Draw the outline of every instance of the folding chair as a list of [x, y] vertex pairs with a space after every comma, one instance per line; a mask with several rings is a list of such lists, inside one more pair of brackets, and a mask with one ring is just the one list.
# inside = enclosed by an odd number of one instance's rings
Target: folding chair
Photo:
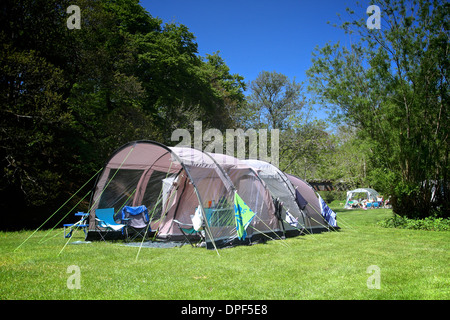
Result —
[[102, 231], [100, 228], [104, 229], [104, 231], [109, 232], [119, 232], [119, 231], [123, 233], [124, 229], [126, 232], [125, 225], [126, 224], [118, 224], [114, 219], [114, 208], [108, 208], [104, 209], [96, 209], [95, 212], [96, 218], [94, 219], [98, 222], [96, 227], [100, 232], [100, 236], [104, 241], [105, 239], [103, 235], [102, 236]]
[[138, 237], [144, 238], [151, 233], [151, 229], [149, 225], [149, 216], [147, 207], [143, 205], [135, 207], [124, 206], [121, 212], [121, 217], [122, 223], [126, 225], [127, 240], [133, 240]]
[[173, 222], [176, 223], [184, 237], [187, 242], [193, 247], [195, 247], [191, 240], [194, 236], [200, 236], [200, 240], [195, 244], [197, 245], [204, 241], [204, 238], [202, 230], [195, 230], [193, 224], [186, 224], [174, 219]]

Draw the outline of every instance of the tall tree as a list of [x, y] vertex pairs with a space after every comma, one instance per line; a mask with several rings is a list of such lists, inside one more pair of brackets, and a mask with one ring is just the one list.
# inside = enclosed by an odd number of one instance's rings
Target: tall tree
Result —
[[305, 100], [302, 91], [302, 84], [296, 82], [295, 79], [291, 81], [286, 75], [276, 72], [261, 71], [255, 80], [251, 81], [249, 86], [251, 93], [248, 99], [250, 113], [249, 123], [251, 127], [253, 125], [259, 128], [278, 129], [282, 130], [291, 127], [293, 122], [299, 118], [301, 110], [305, 104]]
[[[193, 121], [204, 118], [207, 126], [227, 126], [235, 117], [229, 114], [244, 104], [243, 91], [243, 79], [237, 75], [231, 75], [227, 66], [218, 54], [203, 58], [198, 55], [195, 37], [185, 25], [173, 23], [163, 25], [161, 20], [153, 17], [139, 4], [139, 0], [104, 0], [100, 1], [78, 0], [74, 3], [68, 0], [5, 0], [0, 3], [0, 160], [3, 170], [0, 180], [1, 202], [2, 210], [12, 202], [22, 205], [20, 211], [41, 222], [40, 214], [47, 215], [54, 210], [98, 169], [113, 150], [130, 140], [151, 139], [170, 144], [171, 131], [178, 127], [189, 128]], [[69, 29], [66, 22], [70, 15], [65, 11], [73, 3], [80, 7], [80, 29]]]
[[70, 131], [71, 116], [65, 103], [70, 87], [64, 67], [70, 57], [64, 45], [66, 41], [70, 43], [73, 38], [58, 27], [59, 22], [65, 25], [65, 21], [56, 9], [61, 5], [44, 1], [2, 1], [0, 41], [1, 45], [0, 62], [0, 119], [1, 129], [0, 136], [1, 146], [0, 155], [3, 171], [0, 185], [4, 194], [11, 195], [11, 191], [17, 188], [25, 195], [24, 202], [31, 204], [43, 204], [44, 200], [54, 198], [60, 185], [59, 180], [64, 169], [60, 165], [67, 161], [70, 153], [62, 138]]
[[[280, 145], [280, 170], [295, 174], [304, 179], [320, 179], [325, 177], [318, 174], [322, 166], [328, 167], [331, 161], [330, 160], [335, 148], [333, 136], [327, 132], [327, 126], [325, 122], [320, 120], [309, 121], [299, 120], [299, 122], [292, 128], [286, 130], [282, 133], [282, 137]], [[325, 175], [326, 179], [330, 179], [329, 175]]]
[[[450, 215], [449, 154], [449, 135], [450, 131], [449, 112], [449, 63], [448, 54], [450, 47], [449, 21], [450, 5], [444, 1], [397, 1], [377, 1], [381, 11], [381, 29], [369, 29], [366, 24], [366, 17], [355, 18], [343, 23], [342, 28], [351, 35], [353, 44], [348, 48], [335, 44], [328, 44], [314, 53], [313, 64], [308, 73], [312, 89], [323, 104], [333, 108], [348, 123], [360, 129], [363, 138], [368, 139], [374, 151], [371, 158], [378, 173], [388, 181], [385, 192], [390, 193], [395, 213], [414, 217], [423, 217], [431, 214]], [[352, 10], [348, 10], [351, 16], [357, 14]], [[366, 8], [360, 8], [365, 14]]]
[[286, 75], [276, 72], [263, 71], [249, 85], [251, 93], [247, 98], [248, 102], [247, 113], [242, 116], [247, 128], [262, 129], [274, 129], [279, 130], [279, 142], [276, 146], [279, 153], [279, 166], [281, 170], [290, 172], [306, 178], [313, 178], [316, 171], [325, 161], [326, 157], [333, 149], [332, 137], [325, 131], [327, 125], [322, 121], [312, 120], [310, 112], [312, 107], [307, 102], [303, 88], [303, 84], [289, 79]]

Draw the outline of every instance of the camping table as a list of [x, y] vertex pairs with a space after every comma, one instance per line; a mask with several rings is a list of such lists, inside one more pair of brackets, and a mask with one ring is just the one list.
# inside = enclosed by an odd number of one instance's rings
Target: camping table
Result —
[[[78, 226], [76, 223], [74, 224], [65, 224], [63, 225], [64, 229], [64, 238], [69, 238], [72, 236], [73, 226], [77, 225], [77, 226], [83, 228], [83, 230], [86, 236], [88, 224], [79, 224]], [[87, 213], [82, 212], [78, 212], [73, 215], [77, 216], [82, 218], [80, 220], [79, 222], [83, 221], [87, 218], [89, 214]], [[66, 228], [71, 228], [71, 229], [67, 234], [66, 232]]]

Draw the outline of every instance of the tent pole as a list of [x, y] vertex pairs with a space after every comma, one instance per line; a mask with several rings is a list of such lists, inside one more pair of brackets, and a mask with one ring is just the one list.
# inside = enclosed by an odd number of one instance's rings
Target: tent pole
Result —
[[103, 189], [99, 196], [97, 198], [89, 209], [88, 212], [90, 212], [97, 202], [101, 197], [103, 193], [107, 188], [116, 175], [123, 165], [128, 158], [132, 151], [134, 150], [135, 146], [133, 146], [128, 153], [120, 165], [116, 170], [111, 178]]
[[[207, 222], [206, 215], [204, 211], [203, 204], [201, 197], [197, 189], [197, 187], [194, 180], [190, 174], [189, 170], [187, 170], [185, 165], [178, 156], [174, 153], [172, 153], [177, 159], [177, 160], [182, 166], [186, 173], [194, 188], [194, 192], [195, 192], [199, 201], [199, 206], [200, 206], [204, 221], [206, 221], [205, 228], [206, 234], [207, 232], [209, 236], [217, 254], [220, 258], [220, 254], [218, 250], [212, 235], [212, 233]], [[217, 166], [218, 166], [217, 162], [213, 160], [216, 165]], [[219, 165], [220, 170], [221, 170], [220, 166]], [[208, 156], [212, 159], [209, 155]]]

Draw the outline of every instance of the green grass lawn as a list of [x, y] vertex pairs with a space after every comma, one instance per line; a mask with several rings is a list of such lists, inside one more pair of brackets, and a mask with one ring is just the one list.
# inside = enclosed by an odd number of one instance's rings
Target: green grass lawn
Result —
[[[380, 209], [367, 211], [359, 210], [351, 211], [335, 208], [342, 231], [296, 237], [283, 241], [270, 241], [265, 244], [222, 249], [219, 257], [215, 251], [187, 246], [180, 248], [142, 248], [136, 262], [137, 248], [124, 246], [119, 242], [112, 243], [70, 244], [58, 255], [66, 242], [62, 234], [42, 244], [37, 243], [44, 234], [41, 230], [18, 250], [14, 251], [32, 232], [0, 232], [0, 299], [218, 299], [450, 299], [450, 232], [390, 229], [380, 227], [376, 223], [392, 214], [391, 210]], [[71, 265], [79, 266], [81, 289], [68, 289], [67, 281], [72, 274], [66, 272]], [[380, 289], [369, 289], [367, 283], [372, 274], [367, 272], [367, 268], [373, 265], [379, 268]], [[80, 233], [71, 241], [84, 240]]]

